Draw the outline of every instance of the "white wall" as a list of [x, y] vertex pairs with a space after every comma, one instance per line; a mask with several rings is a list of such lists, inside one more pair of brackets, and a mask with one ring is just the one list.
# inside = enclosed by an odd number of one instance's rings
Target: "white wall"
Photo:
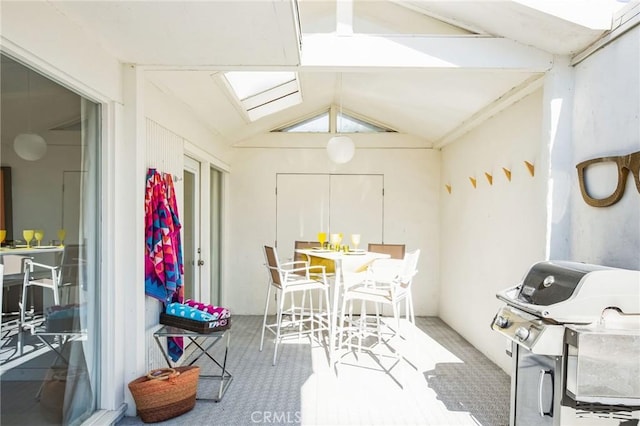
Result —
[[[566, 253], [571, 260], [635, 269], [640, 269], [640, 215], [639, 194], [631, 176], [627, 178], [625, 195], [617, 204], [604, 208], [589, 207], [581, 198], [575, 166], [578, 162], [597, 157], [628, 154], [640, 150], [640, 28], [636, 27], [577, 65], [573, 71], [573, 88], [571, 134], [560, 142], [564, 145], [553, 149], [568, 150], [570, 160], [551, 163], [552, 170], [538, 170], [532, 179], [521, 164], [525, 159], [540, 166], [548, 164], [546, 147], [556, 135], [542, 135], [543, 111], [553, 107], [545, 104], [541, 92], [535, 93], [443, 149], [442, 160], [442, 181], [452, 185], [451, 196], [442, 189], [442, 229], [440, 317], [507, 372], [511, 361], [504, 353], [504, 339], [490, 330], [489, 323], [502, 304], [494, 297], [496, 292], [517, 283], [533, 262], [545, 259], [545, 239], [558, 242], [568, 241]], [[567, 199], [548, 198], [549, 177], [569, 179]], [[511, 183], [504, 178], [501, 167], [510, 167], [513, 173]], [[494, 184], [490, 187], [483, 175], [484, 171], [494, 172]], [[569, 216], [569, 226], [552, 226], [547, 233], [546, 223], [565, 222]], [[467, 179], [475, 174], [479, 188], [473, 189]], [[618, 177], [615, 173], [608, 181], [614, 187]], [[559, 203], [548, 207], [547, 202]]]
[[[274, 243], [276, 236], [276, 202], [275, 191], [276, 173], [384, 173], [385, 189], [385, 240], [391, 242], [404, 242], [408, 249], [420, 248], [422, 252], [419, 267], [419, 272], [414, 283], [414, 304], [417, 315], [433, 315], [437, 314], [440, 242], [438, 212], [439, 196], [439, 152], [428, 149], [357, 149], [355, 157], [349, 164], [338, 166], [329, 162], [325, 149], [237, 148], [232, 165], [233, 171], [230, 177], [231, 222], [229, 248], [230, 252], [229, 265], [230, 276], [225, 285], [225, 303], [235, 314], [261, 314], [264, 309], [267, 281], [262, 245]], [[283, 248], [279, 248], [279, 256], [290, 257], [293, 251], [292, 246], [289, 253]], [[294, 135], [299, 139], [305, 135]]]
[[[575, 105], [573, 117], [574, 165], [588, 159], [607, 156], [629, 154], [640, 150], [640, 27], [636, 27], [578, 65], [575, 72]], [[598, 208], [587, 205], [580, 194], [577, 173], [574, 167], [570, 172], [572, 181], [571, 211], [572, 233], [571, 238], [572, 256], [575, 260], [633, 269], [640, 269], [640, 195], [630, 173], [626, 183], [626, 190], [621, 200], [610, 207]], [[617, 177], [614, 173], [609, 180], [609, 187], [615, 188]]]
[[58, 11], [52, 2], [11, 1], [3, 1], [1, 5], [0, 23], [2, 46], [6, 53], [23, 55], [22, 60], [43, 70], [52, 72], [53, 79], [65, 85], [83, 89], [88, 97], [94, 95], [101, 98], [105, 97], [120, 102], [122, 101], [122, 80], [120, 62], [103, 48], [99, 42], [66, 16]]
[[[209, 169], [214, 158], [214, 153], [219, 157], [230, 158], [229, 148], [220, 143], [216, 143], [214, 135], [198, 121], [180, 104], [162, 92], [154, 85], [145, 80], [144, 85], [145, 143], [145, 168], [155, 168], [162, 173], [169, 173], [177, 177], [174, 182], [179, 215], [184, 224], [183, 210], [184, 183], [182, 179], [184, 165], [184, 156], [189, 146], [200, 154], [196, 157], [201, 163], [202, 204], [208, 207], [209, 199]], [[161, 302], [149, 296], [144, 297], [146, 349], [146, 365], [148, 369], [159, 368], [164, 365], [164, 359], [150, 336], [158, 327], [158, 316], [163, 307]], [[204, 224], [208, 223], [207, 209], [205, 208], [201, 217], [203, 225], [201, 246], [203, 259], [209, 257], [208, 227]], [[201, 268], [203, 286], [209, 285], [209, 269]], [[127, 415], [135, 415], [134, 406], [130, 406]], [[211, 262], [204, 262], [207, 266]], [[210, 300], [201, 299], [206, 302]]]
[[201, 149], [209, 155], [227, 163], [231, 160], [231, 150], [221, 138], [215, 134], [201, 122], [196, 119], [190, 111], [148, 81], [145, 82], [145, 116], [160, 124], [167, 129], [183, 138], [190, 143]]
[[[17, 156], [12, 148], [12, 144], [8, 143], [2, 146], [2, 165], [10, 166], [12, 175], [13, 225], [13, 238], [23, 240], [22, 229], [43, 229], [45, 233], [44, 245], [53, 239], [58, 239], [57, 232], [62, 223], [62, 199], [63, 171], [79, 171], [81, 167], [80, 154], [80, 147], [77, 143], [72, 146], [49, 145], [45, 157], [34, 162], [24, 160]], [[79, 132], [70, 132], [75, 134], [71, 137], [79, 137]]]
[[[201, 258], [207, 260], [212, 256], [210, 248], [210, 236], [208, 224], [210, 220], [210, 169], [215, 168], [224, 172], [229, 172], [229, 162], [232, 157], [232, 151], [220, 138], [194, 117], [188, 109], [147, 80], [144, 86], [144, 113], [147, 120], [147, 132], [152, 127], [153, 135], [148, 134], [145, 161], [146, 167], [155, 167], [159, 170], [179, 176], [183, 174], [184, 155], [187, 155], [200, 163], [200, 185], [201, 229], [200, 240]], [[208, 302], [212, 262], [206, 261], [200, 269], [203, 301]], [[179, 209], [179, 214], [183, 218], [183, 180], [179, 179], [174, 182]], [[156, 318], [155, 302], [151, 299], [147, 299], [147, 325]], [[176, 147], [170, 148], [165, 140], [171, 140]]]
[[[545, 251], [545, 198], [546, 182], [541, 173], [531, 176], [523, 162], [539, 163], [542, 113], [542, 91], [539, 90], [510, 107], [442, 150], [442, 184], [438, 189], [441, 195], [441, 267], [439, 316], [472, 344], [508, 372], [510, 359], [504, 354], [505, 340], [490, 329], [491, 321], [502, 303], [494, 297], [498, 291], [516, 284], [532, 263], [543, 259]], [[511, 181], [506, 178], [502, 167], [512, 170]], [[493, 175], [493, 186], [484, 176], [485, 171]], [[477, 178], [477, 188], [472, 187], [469, 177]], [[451, 184], [451, 195], [444, 187]]]

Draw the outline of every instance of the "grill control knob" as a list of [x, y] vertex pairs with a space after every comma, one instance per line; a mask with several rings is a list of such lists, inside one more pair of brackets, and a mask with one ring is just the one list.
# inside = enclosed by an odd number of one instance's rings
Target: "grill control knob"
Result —
[[495, 320], [495, 324], [500, 328], [507, 328], [509, 325], [509, 319], [502, 316], [497, 316]]
[[530, 331], [527, 328], [523, 327], [518, 327], [515, 332], [515, 336], [521, 341], [525, 341], [529, 336], [530, 335]]

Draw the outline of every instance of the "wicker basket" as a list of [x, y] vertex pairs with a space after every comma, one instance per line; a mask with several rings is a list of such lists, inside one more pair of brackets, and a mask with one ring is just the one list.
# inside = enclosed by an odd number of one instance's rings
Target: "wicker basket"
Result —
[[91, 398], [91, 391], [88, 372], [82, 368], [70, 369], [60, 366], [51, 366], [46, 374], [40, 390], [40, 409], [43, 416], [47, 421], [53, 424], [64, 424], [64, 403], [68, 384], [74, 388], [78, 398]]
[[195, 405], [200, 368], [196, 365], [186, 367], [177, 367], [173, 369], [163, 369], [153, 370], [148, 374], [130, 382], [128, 386], [132, 394], [136, 404], [138, 414], [144, 423], [153, 423], [163, 421], [183, 414], [191, 410]]

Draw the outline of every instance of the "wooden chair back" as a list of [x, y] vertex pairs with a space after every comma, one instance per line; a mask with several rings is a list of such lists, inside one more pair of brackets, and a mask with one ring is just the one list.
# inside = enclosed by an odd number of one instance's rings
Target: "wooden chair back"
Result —
[[279, 288], [282, 288], [282, 283], [280, 273], [280, 267], [277, 255], [277, 252], [275, 248], [270, 246], [264, 246], [264, 251], [265, 255], [266, 265], [269, 271], [271, 280], [273, 285]]
[[[335, 265], [333, 261], [328, 259], [325, 259], [313, 256], [308, 257], [305, 255], [294, 251], [294, 261], [308, 261], [310, 266], [324, 266], [326, 274], [331, 274], [335, 273]], [[313, 248], [320, 247], [320, 243], [316, 241], [295, 241], [294, 246], [295, 249], [308, 249]], [[320, 271], [316, 268], [316, 272]]]
[[389, 254], [392, 259], [404, 259], [405, 253], [405, 244], [392, 244], [372, 243], [368, 243], [368, 251], [378, 253]]
[[297, 240], [294, 242], [294, 256], [293, 261], [307, 261], [309, 260], [305, 254], [299, 253], [295, 250], [302, 249], [309, 249], [320, 246], [320, 243], [316, 241], [301, 241]]

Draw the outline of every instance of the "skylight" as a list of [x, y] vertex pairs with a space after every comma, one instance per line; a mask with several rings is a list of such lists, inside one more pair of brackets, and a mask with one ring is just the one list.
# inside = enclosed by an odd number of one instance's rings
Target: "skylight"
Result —
[[277, 112], [302, 102], [297, 74], [293, 72], [270, 72], [245, 71], [241, 72], [224, 72], [224, 77], [251, 121], [255, 121], [263, 117]]

